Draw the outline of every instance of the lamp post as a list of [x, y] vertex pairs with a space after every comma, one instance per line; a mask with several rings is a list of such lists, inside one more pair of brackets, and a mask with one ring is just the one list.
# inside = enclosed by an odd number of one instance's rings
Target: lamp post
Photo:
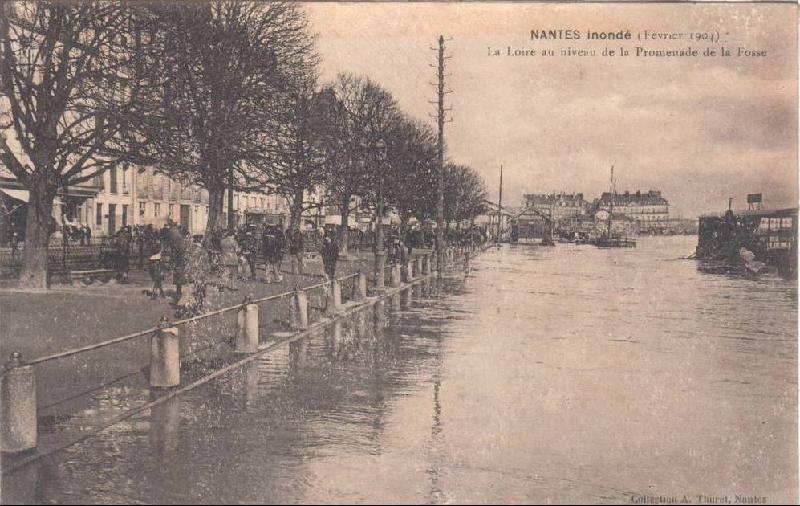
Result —
[[386, 254], [384, 248], [383, 226], [384, 202], [383, 190], [384, 182], [384, 169], [387, 156], [386, 149], [387, 151], [386, 143], [380, 138], [374, 145], [374, 149], [377, 153], [378, 157], [379, 181], [378, 188], [376, 233], [375, 240], [375, 290], [382, 290], [385, 285], [384, 267]]

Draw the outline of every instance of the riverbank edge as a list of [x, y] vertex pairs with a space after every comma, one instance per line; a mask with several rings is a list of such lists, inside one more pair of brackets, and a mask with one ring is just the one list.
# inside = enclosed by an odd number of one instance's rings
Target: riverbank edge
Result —
[[[293, 332], [289, 335], [282, 335], [273, 341], [260, 344], [255, 352], [220, 369], [167, 393], [159, 398], [132, 409], [109, 420], [100, 426], [84, 432], [77, 437], [44, 451], [30, 450], [37, 452], [21, 458], [9, 467], [3, 465], [0, 474], [5, 478], [27, 466], [82, 442], [100, 433], [117, 424], [190, 391], [262, 357], [281, 346], [303, 339], [315, 332], [325, 328], [338, 320], [351, 315], [413, 288], [416, 285], [439, 276], [438, 269], [432, 269], [429, 273], [417, 277], [396, 287], [387, 287], [370, 295], [364, 301], [350, 301], [344, 304], [342, 310], [334, 315], [325, 316], [318, 321], [309, 324], [307, 328]], [[470, 260], [494, 245], [485, 245], [471, 253], [466, 252], [466, 257], [462, 260], [464, 266]], [[444, 268], [451, 271], [458, 267], [459, 261], [455, 260], [449, 265]]]

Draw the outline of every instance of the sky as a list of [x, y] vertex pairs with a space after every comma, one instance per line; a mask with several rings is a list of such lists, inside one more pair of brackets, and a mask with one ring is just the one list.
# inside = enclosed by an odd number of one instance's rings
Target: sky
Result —
[[[726, 209], [729, 196], [734, 198], [734, 207], [745, 207], [747, 193], [762, 193], [767, 208], [798, 205], [797, 162], [797, 47], [796, 6], [789, 4], [647, 4], [404, 3], [306, 4], [312, 31], [317, 34], [323, 81], [333, 80], [339, 71], [368, 75], [391, 92], [403, 110], [434, 125], [434, 89], [436, 52], [431, 50], [441, 33], [447, 38], [447, 88], [453, 91], [445, 97], [452, 121], [445, 126], [448, 160], [474, 167], [486, 180], [491, 200], [497, 200], [500, 165], [504, 167], [504, 204], [519, 205], [525, 192], [582, 192], [590, 200], [609, 188], [610, 167], [614, 165], [617, 191], [660, 190], [672, 205], [672, 215], [688, 217]], [[636, 57], [636, 46], [651, 50], [726, 48], [732, 51], [731, 57]], [[711, 33], [715, 40], [636, 40], [643, 30], [670, 34]], [[531, 30], [579, 30], [581, 40], [531, 40]], [[631, 31], [632, 40], [586, 40], [586, 31], [603, 32]], [[561, 49], [595, 49], [596, 56], [560, 56]], [[538, 51], [535, 56], [505, 56], [509, 48]], [[737, 47], [766, 52], [766, 56], [738, 56]], [[605, 47], [617, 50], [615, 57], [601, 55]], [[631, 52], [627, 57], [618, 56], [620, 45]], [[554, 50], [557, 56], [540, 56], [541, 50]], [[490, 56], [489, 48], [501, 50], [501, 56]]]

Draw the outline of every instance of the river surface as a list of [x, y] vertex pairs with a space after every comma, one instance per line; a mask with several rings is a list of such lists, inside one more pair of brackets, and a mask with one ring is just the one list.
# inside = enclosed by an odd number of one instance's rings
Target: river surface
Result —
[[553, 248], [508, 245], [485, 252], [471, 262], [471, 272], [421, 286], [293, 345], [284, 346], [230, 373], [153, 408], [4, 478], [28, 490], [14, 499], [43, 503], [251, 503], [486, 503], [575, 502], [634, 503], [653, 499], [702, 501], [701, 496], [764, 496], [768, 502], [797, 503], [797, 284], [776, 278], [754, 279], [703, 272], [696, 261], [681, 259], [693, 251], [696, 237], [641, 238], [637, 249], [608, 249], [560, 244]]

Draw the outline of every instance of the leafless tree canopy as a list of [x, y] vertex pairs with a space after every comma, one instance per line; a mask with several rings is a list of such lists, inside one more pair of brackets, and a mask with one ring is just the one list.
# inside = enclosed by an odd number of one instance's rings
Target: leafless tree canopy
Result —
[[[21, 284], [44, 287], [46, 278], [46, 249], [52, 229], [52, 203], [59, 190], [86, 182], [119, 164], [138, 164], [207, 189], [209, 196], [208, 234], [222, 227], [226, 191], [258, 191], [283, 195], [291, 205], [291, 227], [299, 227], [302, 213], [316, 204], [307, 197], [318, 189], [325, 192], [327, 204], [338, 206], [341, 216], [341, 243], [346, 253], [348, 216], [359, 206], [374, 213], [378, 199], [399, 213], [403, 227], [414, 216], [422, 220], [434, 215], [438, 169], [436, 138], [429, 127], [403, 115], [391, 93], [365, 75], [340, 74], [333, 82], [318, 88], [316, 43], [301, 5], [295, 3], [222, 1], [138, 4], [119, 1], [47, 2], [4, 2], [0, 24], [0, 162], [30, 193], [26, 228], [26, 257]], [[451, 219], [468, 219], [481, 211], [485, 188], [475, 172], [457, 165], [447, 169]], [[232, 227], [234, 213], [229, 209], [227, 226]]]

